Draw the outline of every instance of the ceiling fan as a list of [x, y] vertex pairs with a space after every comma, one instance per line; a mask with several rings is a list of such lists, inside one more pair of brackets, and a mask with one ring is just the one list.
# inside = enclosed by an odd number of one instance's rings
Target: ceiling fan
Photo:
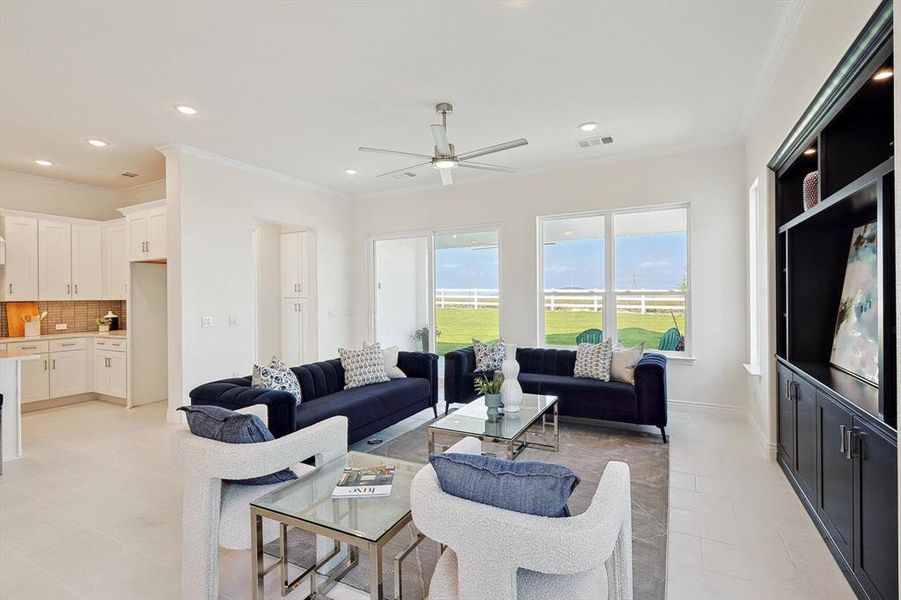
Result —
[[443, 185], [447, 186], [453, 183], [452, 170], [457, 167], [461, 167], [482, 170], [511, 173], [516, 170], [507, 167], [471, 161], [471, 159], [529, 144], [526, 139], [522, 138], [467, 152], [460, 154], [456, 154], [454, 145], [448, 142], [447, 131], [447, 116], [453, 113], [453, 106], [449, 103], [440, 103], [435, 106], [437, 112], [441, 117], [441, 124], [431, 124], [431, 130], [434, 141], [434, 156], [408, 152], [366, 147], [359, 147], [360, 151], [422, 158], [427, 160], [412, 166], [380, 174], [376, 177], [383, 177], [424, 167], [430, 165], [439, 172]]

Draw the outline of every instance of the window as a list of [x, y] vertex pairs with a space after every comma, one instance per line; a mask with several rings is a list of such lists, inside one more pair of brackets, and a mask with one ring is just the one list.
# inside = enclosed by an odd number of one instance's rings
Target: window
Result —
[[756, 178], [749, 190], [748, 241], [749, 278], [748, 283], [749, 345], [749, 362], [745, 368], [752, 374], [760, 374], [759, 351], [758, 279], [759, 251], [759, 238], [760, 234], [759, 219], [759, 182]]
[[592, 341], [613, 337], [630, 346], [644, 341], [646, 348], [672, 352], [687, 351], [687, 319], [690, 294], [690, 282], [688, 266], [688, 209], [684, 205], [636, 211], [610, 211], [584, 216], [548, 217], [540, 219], [543, 334], [545, 343], [550, 346], [575, 346], [578, 341]]

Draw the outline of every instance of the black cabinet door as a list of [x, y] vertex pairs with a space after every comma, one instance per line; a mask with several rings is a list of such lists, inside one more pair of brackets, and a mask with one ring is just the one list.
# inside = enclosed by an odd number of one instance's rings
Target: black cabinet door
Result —
[[855, 417], [854, 451], [855, 455], [855, 520], [854, 571], [870, 598], [884, 600], [896, 600], [898, 596], [898, 543], [897, 442], [870, 427]]
[[817, 392], [818, 459], [820, 466], [821, 477], [819, 482], [817, 500], [817, 511], [823, 523], [850, 568], [853, 563], [854, 504], [854, 461], [850, 458], [846, 448], [847, 436], [845, 432], [853, 427], [853, 416], [836, 401], [821, 392]]
[[792, 372], [786, 367], [780, 364], [778, 368], [779, 379], [778, 384], [778, 449], [786, 464], [793, 469], [795, 464], [795, 432], [794, 402], [791, 397]]
[[795, 377], [793, 383], [794, 389], [792, 393], [795, 405], [795, 430], [796, 442], [795, 475], [798, 481], [805, 492], [812, 505], [816, 506], [817, 476], [817, 452], [816, 397], [816, 390], [810, 383], [799, 377]]

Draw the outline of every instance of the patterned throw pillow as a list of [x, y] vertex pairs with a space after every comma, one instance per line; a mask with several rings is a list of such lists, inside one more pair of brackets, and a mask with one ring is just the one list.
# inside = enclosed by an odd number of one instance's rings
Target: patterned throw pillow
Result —
[[384, 358], [379, 342], [371, 345], [365, 345], [360, 349], [353, 349], [339, 348], [339, 355], [342, 366], [345, 372], [345, 389], [349, 389], [376, 383], [390, 381], [386, 374]]
[[267, 366], [254, 365], [251, 385], [255, 388], [263, 388], [290, 392], [295, 398], [298, 405], [301, 401], [301, 389], [296, 375], [277, 357], [273, 357], [269, 365]]
[[500, 368], [505, 358], [505, 349], [504, 340], [501, 338], [488, 343], [485, 343], [473, 338], [472, 341], [476, 359], [475, 371], [493, 371]]
[[610, 338], [599, 344], [590, 344], [584, 343], [578, 345], [574, 370], [574, 377], [590, 378], [600, 380], [605, 382], [610, 380], [610, 372], [612, 357], [613, 342]]

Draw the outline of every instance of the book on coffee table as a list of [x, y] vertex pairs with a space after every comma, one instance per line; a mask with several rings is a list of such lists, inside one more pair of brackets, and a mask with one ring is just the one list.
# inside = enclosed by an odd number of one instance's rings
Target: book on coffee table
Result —
[[332, 498], [351, 498], [385, 496], [390, 496], [396, 465], [380, 465], [365, 467], [349, 467], [345, 468], [332, 494]]

